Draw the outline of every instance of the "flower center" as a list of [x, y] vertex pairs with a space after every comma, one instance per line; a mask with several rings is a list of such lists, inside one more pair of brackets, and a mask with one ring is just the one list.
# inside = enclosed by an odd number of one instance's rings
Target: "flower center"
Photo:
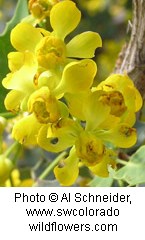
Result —
[[119, 133], [127, 138], [132, 136], [134, 132], [135, 132], [137, 131], [133, 128], [129, 127], [125, 125], [124, 125], [120, 127], [119, 132]]
[[59, 39], [52, 36], [46, 36], [41, 40], [36, 49], [36, 54], [38, 61], [39, 65], [47, 69], [51, 69], [56, 67], [57, 65], [65, 63], [64, 62], [65, 58], [65, 54], [66, 50], [65, 49], [65, 45], [63, 41]]
[[34, 92], [30, 97], [28, 103], [28, 108], [29, 112], [34, 112], [36, 117], [40, 123], [52, 123], [57, 121], [60, 117], [59, 105], [57, 99], [53, 96], [50, 93], [47, 87], [42, 87], [42, 88]]
[[36, 116], [40, 123], [47, 123], [49, 122], [50, 114], [48, 111], [47, 113], [46, 106], [45, 102], [37, 101], [33, 104], [33, 110]]
[[49, 16], [50, 11], [53, 5], [54, 5], [59, 2], [57, 1], [59, 0], [29, 0], [29, 9], [32, 15], [36, 18], [41, 19], [42, 17], [42, 19], [46, 17], [47, 16]]
[[111, 114], [116, 116], [119, 117], [126, 111], [127, 107], [125, 105], [124, 99], [122, 94], [120, 92], [116, 91], [111, 91], [113, 92], [107, 92], [101, 95], [103, 96], [100, 97], [100, 101], [104, 103], [105, 104], [109, 105], [111, 108]]
[[100, 162], [102, 159], [104, 152], [104, 145], [103, 145], [101, 140], [96, 138], [96, 137], [88, 133], [82, 132], [77, 140], [75, 145], [76, 147], [77, 156], [81, 159], [84, 164], [88, 166], [93, 166]]

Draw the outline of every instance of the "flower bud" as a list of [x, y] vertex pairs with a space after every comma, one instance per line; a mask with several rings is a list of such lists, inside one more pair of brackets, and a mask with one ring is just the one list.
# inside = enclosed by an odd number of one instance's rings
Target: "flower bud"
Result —
[[11, 160], [7, 158], [3, 155], [0, 155], [0, 184], [3, 183], [8, 179], [13, 167]]

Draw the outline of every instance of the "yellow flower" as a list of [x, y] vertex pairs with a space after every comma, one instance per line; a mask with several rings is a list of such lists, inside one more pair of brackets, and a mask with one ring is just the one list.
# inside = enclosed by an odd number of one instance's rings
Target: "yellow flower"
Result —
[[[67, 148], [73, 146], [74, 155], [72, 162], [73, 166], [76, 168], [74, 157], [78, 164], [78, 158], [85, 165], [95, 174], [102, 177], [106, 177], [109, 175], [108, 166], [112, 166], [113, 168], [116, 166], [115, 162], [116, 156], [115, 152], [109, 146], [115, 147], [128, 148], [135, 144], [137, 139], [136, 131], [129, 122], [121, 120], [120, 119], [126, 110], [132, 108], [133, 114], [141, 105], [141, 99], [140, 95], [133, 85], [131, 85], [136, 97], [132, 103], [131, 107], [124, 96], [126, 88], [130, 87], [130, 79], [129, 82], [124, 83], [124, 89], [119, 91], [117, 87], [111, 91], [107, 91], [103, 88], [100, 88], [95, 91], [89, 91], [79, 94], [75, 94], [75, 92], [68, 93], [64, 95], [71, 105], [71, 109], [76, 116], [80, 116], [80, 120], [84, 120], [81, 127], [76, 131], [74, 131], [74, 127], [78, 121], [71, 120], [73, 124], [69, 125], [69, 129], [66, 125], [68, 124], [67, 120], [65, 127], [59, 124], [59, 128], [55, 128], [53, 123], [50, 126], [50, 132], [44, 126], [40, 131], [38, 137], [38, 144], [42, 147], [49, 151], [53, 151], [57, 152], [62, 151]], [[67, 161], [67, 159], [60, 162], [60, 166], [55, 168], [55, 175], [58, 181], [63, 185], [71, 185], [77, 177], [73, 178], [71, 167], [69, 169], [69, 162], [71, 158], [71, 153]], [[120, 78], [116, 74], [117, 79]], [[107, 83], [106, 87], [110, 87]], [[79, 97], [79, 100], [75, 97]]]
[[[11, 73], [10, 73], [4, 78], [2, 83], [4, 87], [12, 90], [6, 95], [5, 102], [6, 109], [15, 112], [21, 111], [28, 112], [34, 112], [40, 123], [54, 122], [64, 116], [63, 112], [65, 112], [65, 117], [66, 117], [67, 107], [66, 108], [62, 102], [56, 100], [62, 98], [65, 93], [84, 92], [90, 88], [97, 70], [96, 64], [92, 60], [88, 59], [67, 63], [70, 61], [70, 57], [85, 58], [91, 58], [94, 54], [96, 47], [101, 46], [101, 38], [97, 33], [89, 32], [83, 33], [72, 39], [69, 43], [65, 44], [64, 40], [67, 35], [76, 28], [80, 20], [80, 12], [72, 1], [64, 1], [55, 5], [52, 9], [50, 15], [50, 21], [53, 29], [52, 33], [40, 28], [35, 28], [31, 25], [23, 22], [17, 25], [11, 32], [11, 42], [13, 46], [18, 52], [11, 52], [8, 56], [8, 62]], [[36, 101], [36, 95], [41, 93], [43, 87], [48, 87], [49, 96], [47, 100], [40, 96], [38, 102], [38, 95]], [[56, 65], [63, 65], [63, 68], [55, 68]], [[52, 71], [54, 67], [56, 71]], [[51, 116], [48, 117], [49, 113]]]
[[[86, 131], [88, 131], [92, 133], [98, 138], [103, 141], [103, 143], [108, 142], [113, 143], [114, 146], [119, 147], [126, 148], [130, 147], [136, 143], [137, 137], [135, 129], [134, 128], [133, 129], [131, 124], [118, 120], [118, 116], [116, 122], [116, 116], [115, 119], [110, 117], [110, 113], [112, 113], [112, 105], [105, 104], [103, 103], [101, 98], [104, 93], [104, 91], [98, 90], [99, 91], [92, 92], [84, 102], [83, 112], [85, 119], [86, 123], [85, 127]], [[114, 120], [108, 124], [108, 123], [109, 118], [110, 119]], [[131, 107], [134, 108], [134, 106]], [[107, 124], [104, 123], [107, 122]]]
[[[66, 38], [77, 26], [80, 22], [81, 14], [75, 3], [71, 1], [61, 1], [56, 4], [57, 0], [30, 0], [29, 5], [32, 12], [41, 22], [46, 16], [50, 15], [51, 32], [41, 28], [35, 28], [31, 24], [24, 22], [19, 23], [11, 32], [11, 40], [12, 46], [18, 51], [9, 53], [8, 58], [9, 68], [11, 72], [4, 78], [2, 83], [4, 87], [11, 90], [7, 95], [5, 99], [5, 103], [6, 109], [15, 112], [20, 111], [22, 118], [14, 124], [11, 136], [22, 144], [27, 144], [38, 145], [48, 151], [57, 153], [66, 150], [70, 149], [68, 157], [61, 160], [54, 170], [55, 178], [64, 186], [70, 186], [75, 182], [78, 176], [80, 163], [86, 166], [95, 174], [102, 177], [109, 176], [108, 166], [115, 168], [115, 163], [116, 155], [113, 150], [117, 147], [126, 148], [131, 147], [137, 141], [136, 130], [132, 127], [135, 122], [135, 113], [142, 107], [142, 99], [138, 91], [131, 80], [127, 75], [113, 74], [94, 88], [92, 86], [97, 70], [96, 63], [89, 58], [94, 57], [95, 49], [101, 47], [102, 43], [99, 34], [92, 32], [85, 32], [78, 35], [68, 42]], [[12, 170], [8, 159], [0, 158], [0, 170], [1, 184], [5, 183], [8, 179]], [[31, 185], [33, 181], [22, 182], [17, 171], [17, 186], [22, 186]], [[53, 5], [52, 9], [48, 4]]]
[[[63, 103], [62, 98], [65, 92], [72, 92], [70, 93], [79, 92], [83, 92], [88, 91], [93, 82], [94, 77], [96, 73], [96, 64], [92, 60], [88, 59], [84, 59], [77, 62], [73, 62], [68, 64], [64, 69], [62, 76], [59, 80], [58, 76], [49, 74], [49, 72], [45, 72], [38, 77], [37, 88], [27, 95], [26, 88], [24, 93], [17, 90], [17, 85], [15, 85], [15, 90], [12, 90], [7, 96], [5, 100], [6, 107], [10, 110], [19, 110], [20, 107], [27, 112], [35, 114], [35, 117], [32, 115], [25, 117], [19, 121], [14, 125], [12, 135], [15, 139], [21, 143], [32, 144], [36, 144], [36, 138], [31, 138], [34, 133], [36, 137], [42, 123], [43, 124], [53, 123], [59, 121], [59, 119], [68, 118], [69, 112], [67, 106]], [[25, 132], [25, 127], [28, 122], [31, 129], [27, 128]], [[20, 83], [18, 83], [18, 90], [20, 87]], [[49, 127], [46, 124], [45, 128]]]
[[5, 99], [5, 103], [6, 109], [15, 112], [20, 111], [18, 110], [28, 111], [27, 102], [31, 94], [38, 90], [43, 86], [47, 86], [54, 96], [58, 98], [62, 97], [65, 92], [83, 92], [87, 90], [91, 87], [95, 75], [97, 70], [96, 64], [92, 60], [88, 59], [77, 61], [72, 62], [66, 65], [64, 69], [62, 74], [52, 73], [50, 71], [46, 71], [39, 74], [36, 74], [38, 66], [35, 58], [33, 53], [27, 52], [21, 53], [9, 53], [10, 68], [12, 72], [8, 74], [6, 78], [3, 79], [3, 86], [8, 89], [12, 89], [7, 95]]
[[12, 30], [11, 35], [11, 42], [13, 46], [17, 51], [22, 52], [29, 51], [34, 53], [40, 67], [47, 69], [51, 69], [57, 67], [57, 66], [66, 64], [70, 58], [92, 58], [94, 55], [95, 49], [102, 46], [101, 38], [98, 33], [92, 32], [85, 32], [78, 35], [72, 39], [69, 43], [65, 43], [65, 37], [76, 28], [79, 22], [81, 17], [81, 13], [77, 8], [74, 2], [70, 1], [62, 1], [53, 6], [50, 12], [50, 21], [53, 31], [51, 33], [45, 30], [41, 29], [35, 28], [31, 25], [23, 22], [19, 24]]
[[117, 117], [120, 117], [121, 121], [128, 123], [132, 127], [135, 122], [135, 112], [136, 112], [141, 108], [142, 104], [142, 98], [139, 92], [135, 87], [132, 80], [126, 75], [117, 74], [113, 74], [106, 79], [106, 80], [101, 82], [94, 90], [98, 91], [99, 90], [103, 90], [104, 92], [101, 97], [100, 100], [102, 103], [106, 104], [111, 107], [111, 114]]
[[30, 12], [33, 16], [41, 21], [50, 15], [50, 11], [53, 5], [54, 5], [60, 1], [58, 0], [29, 0], [29, 5], [28, 5]]
[[101, 161], [102, 161], [103, 155], [104, 155], [105, 147], [100, 139], [95, 137], [94, 135], [89, 133], [90, 132], [84, 131], [78, 136], [78, 137], [75, 143], [75, 146], [77, 155], [82, 161], [86, 166], [93, 166], [97, 164]]
[[[83, 164], [87, 166], [91, 172], [98, 176], [103, 177], [108, 177], [109, 175], [109, 165], [113, 168], [117, 167], [116, 166], [116, 157], [117, 157], [114, 151], [110, 149], [105, 148], [99, 140], [98, 138], [96, 141], [95, 136], [89, 136], [88, 139], [86, 135], [85, 139], [84, 139], [82, 137], [82, 142], [78, 143], [79, 147], [73, 147], [70, 151], [69, 155], [66, 159], [62, 159], [59, 163], [54, 169], [54, 173], [56, 178], [62, 186], [69, 186], [73, 184], [76, 180], [78, 176], [79, 172], [79, 164], [80, 160], [78, 159], [81, 159]], [[82, 135], [89, 134], [84, 132], [83, 133]], [[87, 145], [84, 145], [84, 140], [85, 140], [86, 144]], [[78, 153], [78, 149], [76, 148], [79, 148], [79, 155]]]
[[44, 123], [55, 122], [61, 117], [59, 106], [59, 102], [57, 100], [50, 92], [48, 88], [49, 87], [43, 87], [36, 91], [32, 94], [31, 95], [28, 101], [28, 111], [30, 112], [34, 112], [36, 117], [40, 123]]
[[57, 38], [53, 36], [45, 36], [47, 37], [43, 37], [43, 38], [36, 48], [36, 55], [39, 65], [46, 69], [52, 69], [56, 66], [63, 65], [65, 61], [66, 54], [66, 50], [64, 42], [60, 39]]
[[26, 111], [28, 107], [24, 103], [32, 92], [35, 91], [36, 87], [34, 80], [35, 75], [38, 67], [37, 63], [35, 60], [34, 54], [33, 54], [29, 52], [20, 53], [16, 52], [12, 52], [8, 54], [9, 67], [12, 72], [7, 75], [3, 80], [2, 83], [4, 87], [8, 89], [12, 89], [7, 95], [5, 99], [5, 105], [6, 109], [15, 112], [19, 111], [20, 109]]

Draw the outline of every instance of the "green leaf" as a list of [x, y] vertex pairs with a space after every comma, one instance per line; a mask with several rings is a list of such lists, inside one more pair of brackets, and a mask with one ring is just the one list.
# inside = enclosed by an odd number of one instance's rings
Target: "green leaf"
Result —
[[22, 18], [26, 17], [28, 14], [28, 5], [27, 0], [19, 0], [16, 8], [15, 13], [12, 19], [8, 22], [4, 31], [0, 36], [0, 112], [2, 112], [6, 111], [4, 105], [4, 99], [6, 95], [7, 91], [2, 85], [2, 80], [6, 75], [9, 71], [8, 67], [7, 56], [8, 53], [14, 50], [10, 42], [10, 34], [11, 30], [15, 27], [16, 24], [20, 22]]
[[87, 185], [90, 187], [110, 187], [111, 186], [113, 182], [113, 178], [109, 177], [108, 178], [104, 178], [98, 177], [97, 176]]
[[141, 146], [130, 158], [130, 161], [123, 167], [114, 174], [114, 178], [117, 179], [123, 180], [127, 182], [131, 186], [143, 183], [145, 183], [145, 146]]

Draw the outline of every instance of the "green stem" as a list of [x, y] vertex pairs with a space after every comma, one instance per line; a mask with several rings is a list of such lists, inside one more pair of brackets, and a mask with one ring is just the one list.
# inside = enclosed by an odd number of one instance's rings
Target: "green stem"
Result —
[[5, 152], [5, 154], [4, 152], [5, 157], [9, 157], [9, 156], [19, 145], [19, 143], [18, 142], [14, 142]]
[[45, 170], [39, 177], [40, 180], [46, 179], [44, 178], [51, 172], [61, 159], [65, 157], [66, 156], [66, 152], [62, 152], [59, 156], [54, 159], [53, 161]]
[[124, 184], [122, 180], [117, 180], [118, 182], [119, 187], [124, 187]]
[[118, 163], [125, 166], [126, 164], [127, 166], [128, 162], [120, 159], [117, 159], [117, 163]]
[[17, 147], [16, 151], [12, 158], [12, 161], [15, 166], [16, 164], [16, 163], [18, 159], [19, 153], [20, 155], [20, 150], [22, 149], [21, 146], [21, 144], [18, 144]]

